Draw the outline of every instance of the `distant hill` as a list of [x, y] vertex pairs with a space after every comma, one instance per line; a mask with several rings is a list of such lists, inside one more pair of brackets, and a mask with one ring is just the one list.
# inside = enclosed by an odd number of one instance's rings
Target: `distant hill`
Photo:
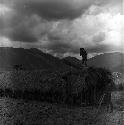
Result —
[[12, 69], [14, 65], [18, 65], [22, 64], [23, 65], [25, 69], [29, 70], [42, 69], [52, 69], [56, 70], [63, 69], [67, 69], [70, 67], [68, 66], [62, 62], [59, 58], [53, 57], [52, 55], [44, 53], [43, 52], [39, 50], [34, 48], [30, 49], [18, 48], [4, 47], [0, 47], [0, 70], [2, 71], [6, 70], [10, 70]]
[[[104, 68], [104, 67], [111, 70], [113, 72], [119, 72], [124, 73], [124, 54], [117, 52], [113, 53], [107, 53], [95, 56], [95, 57], [88, 59], [88, 66], [100, 67]], [[81, 67], [81, 60], [76, 59], [78, 58], [72, 57], [67, 57], [61, 60], [63, 61], [63, 62], [68, 65], [79, 68]]]
[[99, 55], [89, 59], [88, 61], [88, 65], [98, 67], [105, 67], [109, 69], [113, 72], [119, 72], [124, 73], [124, 54], [117, 52], [113, 53], [107, 53]]

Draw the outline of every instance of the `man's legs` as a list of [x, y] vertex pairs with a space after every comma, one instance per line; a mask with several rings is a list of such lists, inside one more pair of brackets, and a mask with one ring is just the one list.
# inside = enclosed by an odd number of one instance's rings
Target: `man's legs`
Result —
[[82, 56], [82, 64], [84, 64], [84, 58]]
[[87, 61], [85, 59], [84, 63], [85, 61], [85, 66], [87, 66]]
[[83, 58], [82, 59], [82, 65], [83, 63], [86, 67], [87, 65], [87, 60]]

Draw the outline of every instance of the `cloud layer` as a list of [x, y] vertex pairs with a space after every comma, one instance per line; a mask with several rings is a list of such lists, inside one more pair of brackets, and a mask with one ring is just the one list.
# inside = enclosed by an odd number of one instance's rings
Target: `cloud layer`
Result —
[[20, 45], [20, 46], [25, 47], [29, 46], [30, 47], [36, 47], [41, 49], [45, 49], [52, 54], [60, 56], [73, 55], [75, 56], [79, 54], [79, 47], [85, 47], [90, 54], [108, 52], [115, 51], [119, 51], [123, 49], [122, 44], [122, 40], [124, 37], [122, 33], [124, 29], [123, 23], [124, 21], [124, 17], [122, 7], [122, 0], [86, 0], [28, 0], [4, 0], [0, 0], [0, 39], [2, 40], [0, 44], [2, 46], [12, 46], [16, 47]]

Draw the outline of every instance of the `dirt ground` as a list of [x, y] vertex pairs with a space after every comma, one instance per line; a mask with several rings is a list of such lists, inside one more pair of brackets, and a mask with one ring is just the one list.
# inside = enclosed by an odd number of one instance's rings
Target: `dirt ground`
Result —
[[111, 113], [107, 112], [105, 107], [101, 107], [100, 110], [96, 116], [97, 108], [93, 107], [70, 107], [66, 105], [51, 104], [39, 102], [31, 101], [18, 100], [6, 98], [1, 98], [0, 101], [0, 125], [124, 125], [124, 92], [113, 92], [112, 95], [112, 100], [114, 107], [114, 111]]

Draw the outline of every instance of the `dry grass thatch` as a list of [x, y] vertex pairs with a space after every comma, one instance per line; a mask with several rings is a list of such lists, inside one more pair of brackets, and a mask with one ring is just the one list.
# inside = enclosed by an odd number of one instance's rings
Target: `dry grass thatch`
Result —
[[50, 92], [62, 94], [63, 97], [63, 93], [66, 93], [66, 96], [68, 96], [67, 92], [73, 99], [73, 95], [77, 97], [81, 94], [83, 93], [87, 93], [88, 99], [94, 98], [94, 102], [96, 99], [97, 95], [99, 95], [99, 99], [101, 93], [102, 95], [105, 90], [109, 91], [112, 87], [112, 83], [113, 85], [111, 74], [108, 70], [101, 68], [97, 68], [89, 67], [89, 68], [81, 70], [73, 71], [69, 71], [61, 73], [59, 72], [48, 72], [44, 70], [45, 71], [15, 71], [5, 72], [0, 74], [0, 88], [5, 89], [21, 90], [22, 91], [28, 90], [30, 91], [35, 90], [39, 90], [44, 93], [48, 93]]

